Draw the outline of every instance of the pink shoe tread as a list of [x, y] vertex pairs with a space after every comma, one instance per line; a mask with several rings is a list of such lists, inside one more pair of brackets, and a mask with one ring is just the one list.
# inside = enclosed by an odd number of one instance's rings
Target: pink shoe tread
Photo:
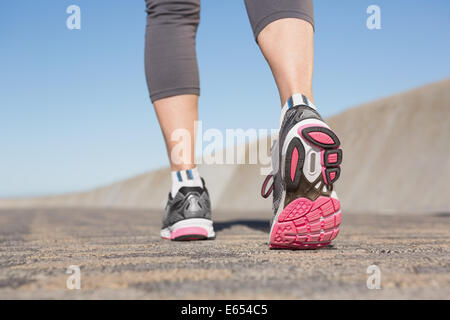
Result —
[[310, 249], [319, 248], [328, 245], [338, 234], [341, 221], [340, 205], [338, 200], [331, 198], [321, 196], [313, 202], [305, 198], [299, 198], [291, 202], [280, 214], [274, 224], [270, 238], [270, 248], [301, 249]]
[[180, 228], [176, 230], [171, 233], [171, 240], [193, 240], [206, 239], [208, 236], [208, 232], [204, 228], [198, 227], [183, 227], [185, 228]]

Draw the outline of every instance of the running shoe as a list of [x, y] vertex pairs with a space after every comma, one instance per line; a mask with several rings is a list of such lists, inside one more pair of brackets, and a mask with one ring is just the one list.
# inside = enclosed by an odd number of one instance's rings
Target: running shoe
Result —
[[[342, 152], [339, 139], [336, 135], [323, 120], [312, 103], [304, 95], [297, 94], [288, 99], [287, 105], [283, 108], [278, 136], [272, 147], [272, 174], [267, 177], [263, 184], [261, 192], [262, 196], [266, 198], [273, 192], [273, 206], [274, 216], [272, 220], [269, 241], [270, 248], [301, 249], [311, 249], [327, 246], [338, 234], [341, 221], [341, 212], [340, 203], [336, 193], [333, 189], [333, 185], [339, 177], [342, 158]], [[269, 180], [273, 178], [273, 185], [266, 191]]]
[[215, 235], [211, 218], [211, 206], [208, 192], [202, 178], [203, 187], [182, 187], [173, 198], [170, 192], [165, 210], [165, 214], [163, 218], [163, 225], [160, 234], [162, 238], [178, 241], [186, 240], [203, 240], [215, 238]]

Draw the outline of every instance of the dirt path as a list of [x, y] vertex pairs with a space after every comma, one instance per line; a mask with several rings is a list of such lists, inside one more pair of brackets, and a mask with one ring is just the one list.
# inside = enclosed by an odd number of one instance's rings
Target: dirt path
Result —
[[[267, 216], [259, 214], [216, 213], [217, 240], [213, 241], [175, 243], [159, 240], [160, 213], [134, 210], [38, 209], [32, 210], [0, 210], [0, 298], [62, 298], [66, 299], [83, 298], [93, 299], [154, 298], [194, 299], [237, 298], [358, 298], [450, 298], [450, 215], [416, 216], [344, 215], [341, 233], [333, 247], [316, 251], [269, 251], [266, 245], [268, 227]], [[66, 289], [67, 267], [77, 265], [81, 270], [81, 290]], [[381, 271], [381, 290], [368, 290], [366, 283], [369, 276], [366, 272], [369, 265], [377, 265]]]

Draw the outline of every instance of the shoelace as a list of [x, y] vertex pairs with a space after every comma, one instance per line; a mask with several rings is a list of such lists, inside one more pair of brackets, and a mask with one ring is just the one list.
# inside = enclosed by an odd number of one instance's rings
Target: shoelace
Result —
[[268, 175], [267, 175], [263, 183], [261, 190], [261, 196], [264, 198], [268, 198], [272, 192], [274, 187], [274, 183], [273, 181], [268, 191], [266, 193], [266, 189], [270, 179], [274, 177], [272, 176], [274, 175], [270, 174]]

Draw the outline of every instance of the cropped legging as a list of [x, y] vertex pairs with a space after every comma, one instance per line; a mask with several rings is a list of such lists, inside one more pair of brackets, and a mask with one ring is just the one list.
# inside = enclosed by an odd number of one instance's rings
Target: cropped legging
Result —
[[[198, 69], [195, 44], [196, 40], [196, 34], [200, 16], [200, 0], [146, 0], [147, 20], [145, 42], [145, 61], [146, 77], [151, 99], [153, 101], [172, 96], [187, 94], [199, 95], [200, 91]], [[245, 5], [256, 41], [260, 32], [270, 23], [276, 20], [286, 18], [296, 18], [305, 20], [313, 25], [313, 5], [312, 0], [245, 0]]]

